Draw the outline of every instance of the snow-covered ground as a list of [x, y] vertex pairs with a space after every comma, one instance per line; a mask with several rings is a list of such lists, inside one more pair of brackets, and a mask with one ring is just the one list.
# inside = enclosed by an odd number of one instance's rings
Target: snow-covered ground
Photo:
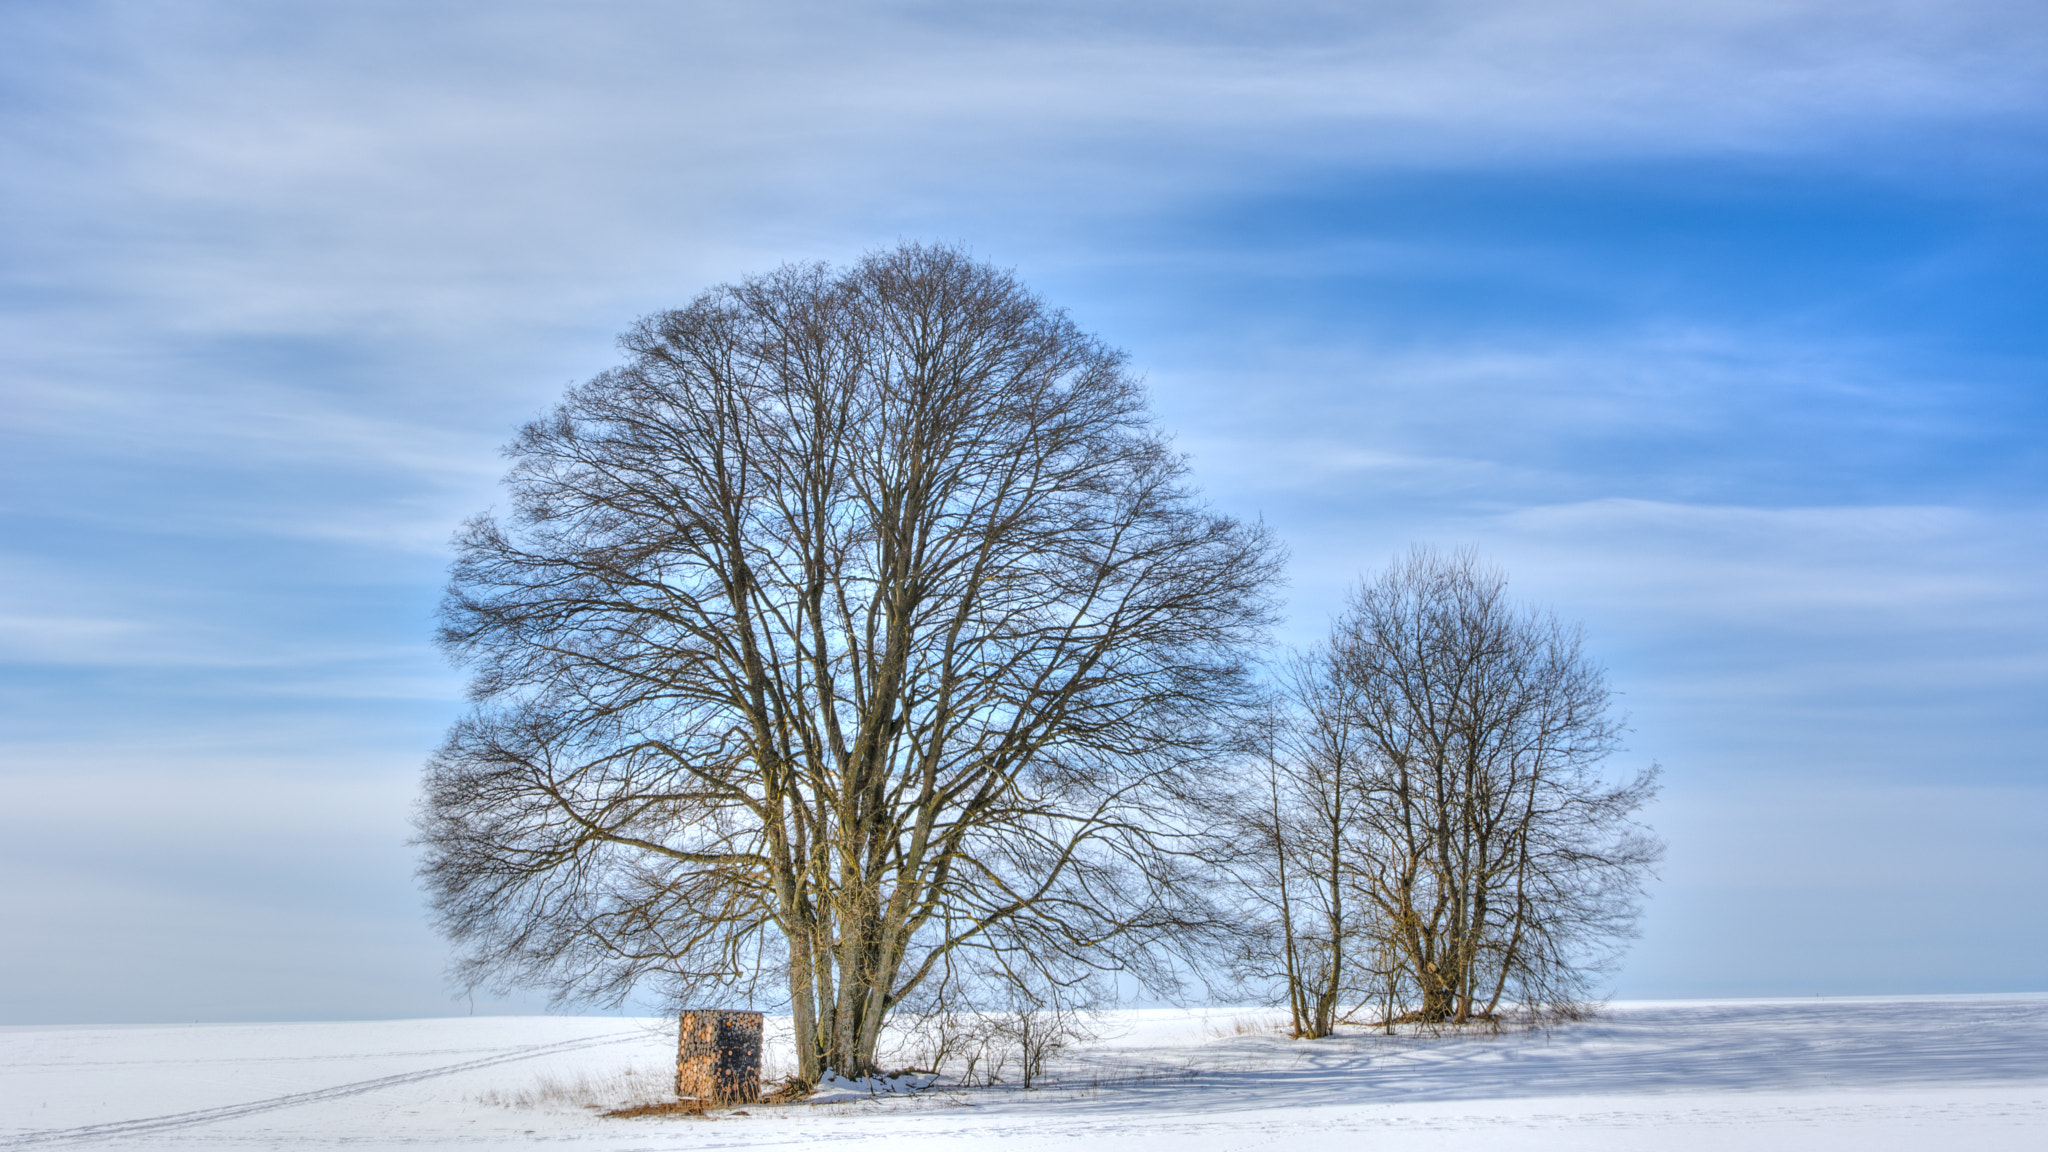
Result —
[[819, 1106], [753, 1107], [740, 1116], [605, 1119], [591, 1105], [650, 1100], [671, 1076], [672, 1027], [665, 1022], [591, 1018], [475, 1018], [359, 1023], [0, 1029], [0, 1148], [495, 1147], [569, 1143], [592, 1150], [821, 1147], [909, 1152], [966, 1147], [1182, 1152], [1486, 1149], [1935, 1149], [1946, 1152], [2048, 1149], [2048, 995], [1791, 1001], [1619, 1002], [1596, 1019], [1543, 1032], [1429, 1039], [1356, 1033], [1316, 1042], [1292, 1042], [1269, 1029], [1273, 1014], [1257, 1010], [1152, 1010], [1115, 1014], [1099, 1039], [1057, 1064], [1058, 1082], [1038, 1092], [983, 1089]]

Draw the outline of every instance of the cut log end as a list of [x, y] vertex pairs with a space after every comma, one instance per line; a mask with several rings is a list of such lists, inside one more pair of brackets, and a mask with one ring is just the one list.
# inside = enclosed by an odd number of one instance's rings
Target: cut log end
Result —
[[697, 1009], [681, 1012], [676, 1087], [679, 1096], [720, 1105], [754, 1103], [760, 1100], [763, 1014], [749, 1011]]

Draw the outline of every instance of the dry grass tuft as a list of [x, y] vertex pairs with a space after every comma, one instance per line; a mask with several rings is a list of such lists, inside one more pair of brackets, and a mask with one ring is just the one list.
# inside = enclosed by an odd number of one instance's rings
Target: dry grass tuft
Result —
[[681, 1100], [634, 1105], [602, 1112], [602, 1117], [626, 1119], [656, 1116], [703, 1116], [709, 1106], [702, 1100]]
[[1282, 1018], [1273, 1014], [1262, 1013], [1249, 1016], [1234, 1016], [1227, 1025], [1212, 1025], [1207, 1028], [1209, 1035], [1216, 1038], [1226, 1038], [1232, 1036], [1261, 1035], [1288, 1032], [1289, 1024]]
[[478, 1097], [479, 1102], [491, 1106], [519, 1109], [551, 1108], [618, 1109], [643, 1101], [671, 1096], [674, 1088], [673, 1069], [665, 1067], [639, 1068], [630, 1065], [608, 1071], [578, 1071], [572, 1075], [549, 1071], [540, 1072], [525, 1088], [488, 1090]]

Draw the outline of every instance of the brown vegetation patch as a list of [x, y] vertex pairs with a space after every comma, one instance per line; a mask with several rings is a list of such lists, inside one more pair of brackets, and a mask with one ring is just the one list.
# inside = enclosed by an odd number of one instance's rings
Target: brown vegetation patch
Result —
[[763, 1094], [761, 1102], [771, 1104], [787, 1104], [801, 1101], [810, 1095], [816, 1088], [815, 1082], [792, 1076], [771, 1090]]
[[635, 1105], [600, 1113], [603, 1118], [634, 1118], [677, 1115], [700, 1116], [706, 1112], [708, 1105], [704, 1101], [692, 1099]]

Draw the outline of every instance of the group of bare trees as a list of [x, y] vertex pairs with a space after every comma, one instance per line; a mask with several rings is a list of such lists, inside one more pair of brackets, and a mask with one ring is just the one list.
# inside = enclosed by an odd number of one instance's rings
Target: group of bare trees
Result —
[[[618, 999], [651, 983], [678, 997], [736, 997], [788, 1007], [802, 1076], [870, 1071], [890, 1013], [1010, 1005], [1028, 1022], [1073, 1006], [1098, 972], [1163, 988], [1230, 940], [1247, 972], [1270, 959], [1305, 1034], [1322, 1034], [1371, 987], [1433, 1019], [1467, 1019], [1512, 998], [1570, 993], [1589, 953], [1625, 930], [1649, 845], [1627, 822], [1651, 784], [1601, 785], [1593, 767], [1615, 742], [1604, 689], [1566, 630], [1512, 610], [1471, 562], [1419, 556], [1363, 592], [1327, 648], [1294, 664], [1282, 703], [1258, 708], [1257, 650], [1273, 617], [1279, 553], [1263, 532], [1203, 507], [1120, 357], [999, 271], [946, 247], [906, 245], [841, 270], [790, 266], [648, 318], [622, 338], [626, 363], [583, 384], [512, 443], [508, 517], [474, 519], [460, 535], [440, 639], [472, 671], [475, 706], [429, 765], [419, 821], [426, 883], [441, 926], [463, 949], [466, 981], [547, 987], [564, 998]], [[1235, 902], [1219, 876], [1273, 878]]]
[[1546, 614], [1519, 609], [1506, 596], [1506, 578], [1471, 556], [1416, 549], [1359, 589], [1324, 645], [1293, 660], [1247, 740], [1261, 786], [1232, 806], [1219, 856], [1238, 881], [1247, 913], [1235, 960], [1240, 976], [1269, 982], [1286, 996], [1296, 1035], [1321, 1036], [1365, 1008], [1383, 1022], [1463, 1023], [1494, 1019], [1502, 1005], [1555, 1006], [1574, 1002], [1632, 933], [1647, 872], [1662, 848], [1634, 818], [1656, 789], [1655, 767], [1615, 781], [1599, 771], [1622, 733], [1601, 670], [1583, 654], [1579, 633]]

